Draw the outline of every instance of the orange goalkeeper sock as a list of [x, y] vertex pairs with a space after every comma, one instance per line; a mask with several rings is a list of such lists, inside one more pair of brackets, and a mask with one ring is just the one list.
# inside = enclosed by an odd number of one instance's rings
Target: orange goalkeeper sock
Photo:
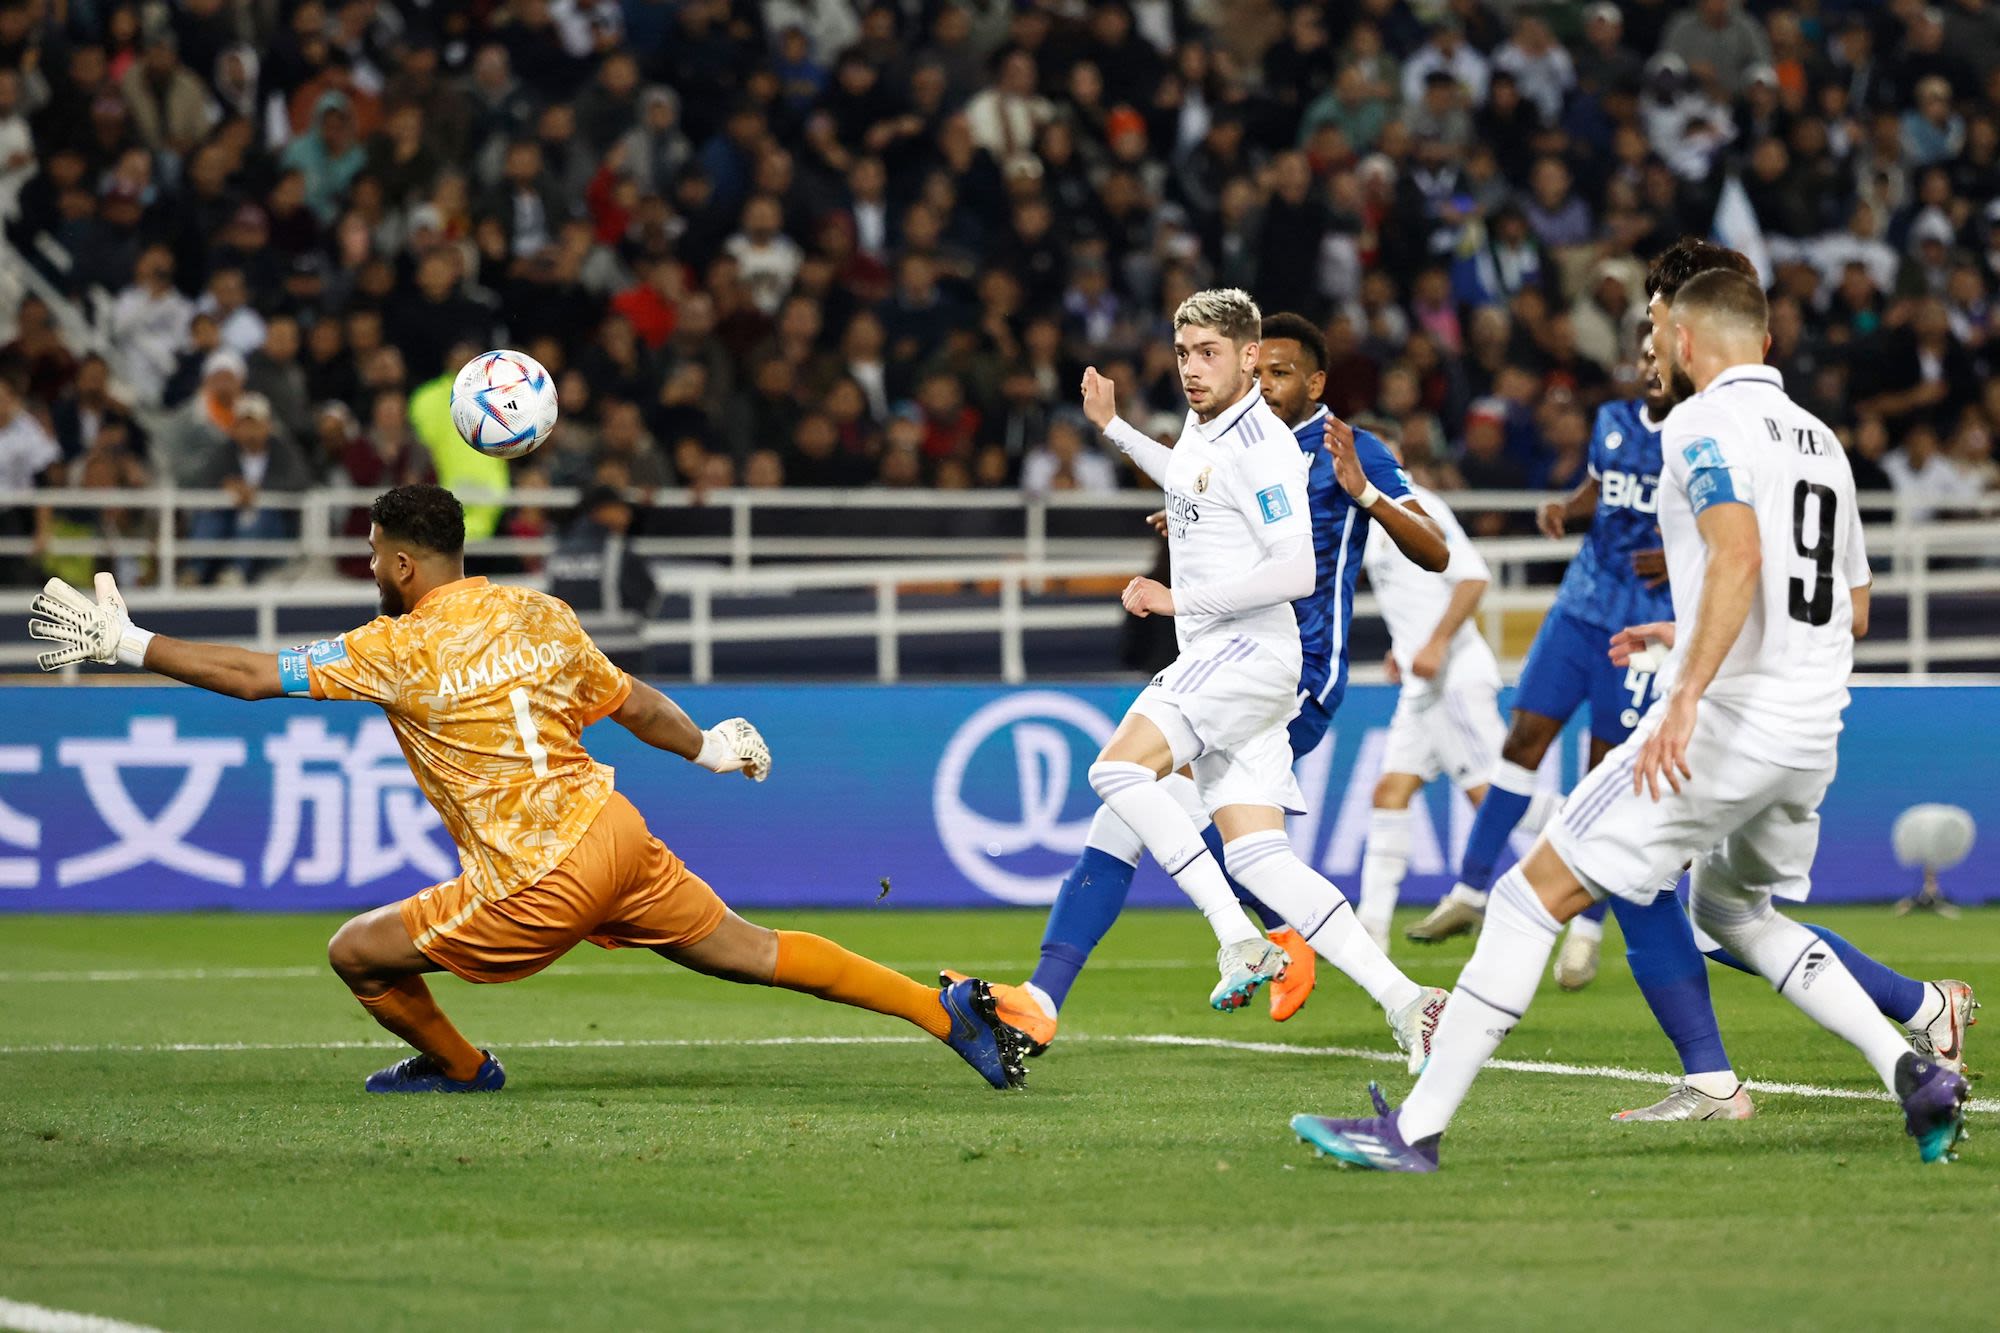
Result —
[[935, 1037], [944, 1038], [951, 1031], [950, 1019], [939, 1000], [937, 991], [814, 934], [777, 930], [777, 962], [770, 984], [844, 1004], [906, 1019]]
[[418, 974], [404, 977], [378, 996], [355, 996], [380, 1025], [421, 1052], [433, 1056], [447, 1077], [460, 1082], [475, 1078], [485, 1059], [484, 1054], [468, 1042], [438, 1007], [425, 981]]

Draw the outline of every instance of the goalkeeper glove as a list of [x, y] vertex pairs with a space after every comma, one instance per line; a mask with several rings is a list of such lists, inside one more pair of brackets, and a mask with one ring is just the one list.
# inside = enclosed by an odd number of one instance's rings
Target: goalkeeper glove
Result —
[[133, 625], [111, 572], [95, 574], [96, 603], [61, 579], [51, 578], [30, 605], [33, 615], [41, 618], [30, 620], [30, 637], [56, 642], [63, 646], [40, 654], [37, 661], [43, 670], [50, 671], [88, 660], [106, 664], [119, 663], [142, 668], [146, 651], [154, 635]]
[[697, 765], [717, 773], [741, 771], [754, 781], [762, 782], [769, 776], [772, 762], [769, 746], [751, 723], [739, 717], [726, 720], [704, 732], [700, 751], [693, 760]]

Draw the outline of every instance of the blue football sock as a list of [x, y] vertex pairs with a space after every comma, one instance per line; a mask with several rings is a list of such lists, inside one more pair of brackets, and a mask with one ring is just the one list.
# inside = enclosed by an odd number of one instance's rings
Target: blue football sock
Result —
[[1500, 857], [1512, 833], [1527, 811], [1532, 801], [1531, 795], [1508, 790], [1495, 783], [1489, 785], [1485, 796], [1477, 809], [1460, 867], [1459, 880], [1469, 888], [1483, 892], [1491, 887]]
[[[1908, 1023], [1918, 1015], [1924, 1003], [1924, 983], [1899, 973], [1876, 960], [1827, 928], [1808, 923], [1806, 927], [1831, 947], [1882, 1014], [1898, 1023]], [[1717, 948], [1707, 952], [1707, 957], [1720, 964], [1754, 975], [1755, 971], [1725, 949]]]
[[1677, 1050], [1686, 1074], [1716, 1073], [1731, 1068], [1710, 998], [1705, 964], [1686, 914], [1674, 894], [1662, 893], [1645, 908], [1620, 898], [1608, 900], [1625, 937], [1630, 970], [1661, 1027]]
[[1871, 957], [1842, 937], [1822, 926], [1806, 923], [1806, 928], [1828, 944], [1882, 1014], [1898, 1023], [1907, 1023], [1916, 1017], [1925, 1002], [1924, 983], [1899, 973]]
[[[1268, 933], [1289, 928], [1287, 922], [1255, 896], [1225, 873], [1229, 886], [1237, 899], [1258, 918]], [[1218, 865], [1226, 864], [1224, 857], [1224, 844], [1218, 829], [1211, 823], [1203, 831], [1202, 838]]]
[[1602, 924], [1610, 905], [1610, 898], [1598, 900], [1578, 915], [1583, 919]]
[[1137, 868], [1098, 848], [1086, 847], [1060, 888], [1049, 915], [1037, 965], [1030, 979], [1059, 1009], [1088, 958], [1121, 913]]

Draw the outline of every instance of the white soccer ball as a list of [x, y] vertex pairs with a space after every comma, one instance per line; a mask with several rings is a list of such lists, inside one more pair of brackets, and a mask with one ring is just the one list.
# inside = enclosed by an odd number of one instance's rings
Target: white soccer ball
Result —
[[519, 457], [537, 448], [550, 435], [558, 416], [557, 392], [551, 376], [535, 358], [516, 350], [493, 350], [473, 358], [459, 372], [452, 387], [451, 408], [454, 425], [468, 444], [486, 455], [509, 459]]

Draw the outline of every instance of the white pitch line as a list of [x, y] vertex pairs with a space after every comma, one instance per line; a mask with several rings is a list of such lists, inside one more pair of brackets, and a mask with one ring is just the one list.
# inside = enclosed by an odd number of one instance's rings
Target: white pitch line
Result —
[[19, 1333], [160, 1333], [160, 1330], [107, 1317], [51, 1308], [0, 1298], [0, 1329], [13, 1330]]
[[[925, 1037], [900, 1035], [800, 1035], [756, 1038], [685, 1039], [660, 1038], [546, 1039], [495, 1043], [499, 1050], [650, 1049], [910, 1045], [926, 1043]], [[70, 1044], [66, 1043], [0, 1046], [0, 1056], [67, 1054], [165, 1054], [408, 1049], [402, 1043], [378, 1040], [280, 1043], [216, 1042]], [[1122, 1044], [1210, 1049], [1257, 1054], [1351, 1059], [1400, 1065], [1407, 1059], [1402, 1053], [1370, 1048], [1298, 1045], [1169, 1034], [1113, 1035], [1065, 1034], [1064, 1043]], [[1557, 1062], [1495, 1059], [1487, 1067], [1510, 1072], [1664, 1085], [1674, 1080], [1660, 1072], [1601, 1065], [1576, 1065]], [[1894, 1103], [1886, 1092], [1793, 1083], [1745, 1081], [1755, 1091], [1813, 1098]], [[1969, 1112], [2000, 1113], [2000, 1098], [1969, 1101]]]
[[[332, 978], [331, 970], [323, 966], [288, 966], [284, 967], [239, 967], [25, 971], [0, 971], [0, 984], [250, 981]], [[537, 977], [584, 978], [596, 976], [674, 976], [657, 962], [628, 964], [609, 963], [592, 966], [548, 969]], [[1199, 959], [1108, 959], [1093, 961], [1092, 970], [1144, 971], [1207, 968], [1213, 965]], [[969, 972], [1029, 970], [1034, 966], [1034, 959], [1000, 959], [946, 960], [946, 964]], [[882, 964], [894, 970], [921, 973], [939, 966], [938, 960], [918, 961], [886, 961]]]

